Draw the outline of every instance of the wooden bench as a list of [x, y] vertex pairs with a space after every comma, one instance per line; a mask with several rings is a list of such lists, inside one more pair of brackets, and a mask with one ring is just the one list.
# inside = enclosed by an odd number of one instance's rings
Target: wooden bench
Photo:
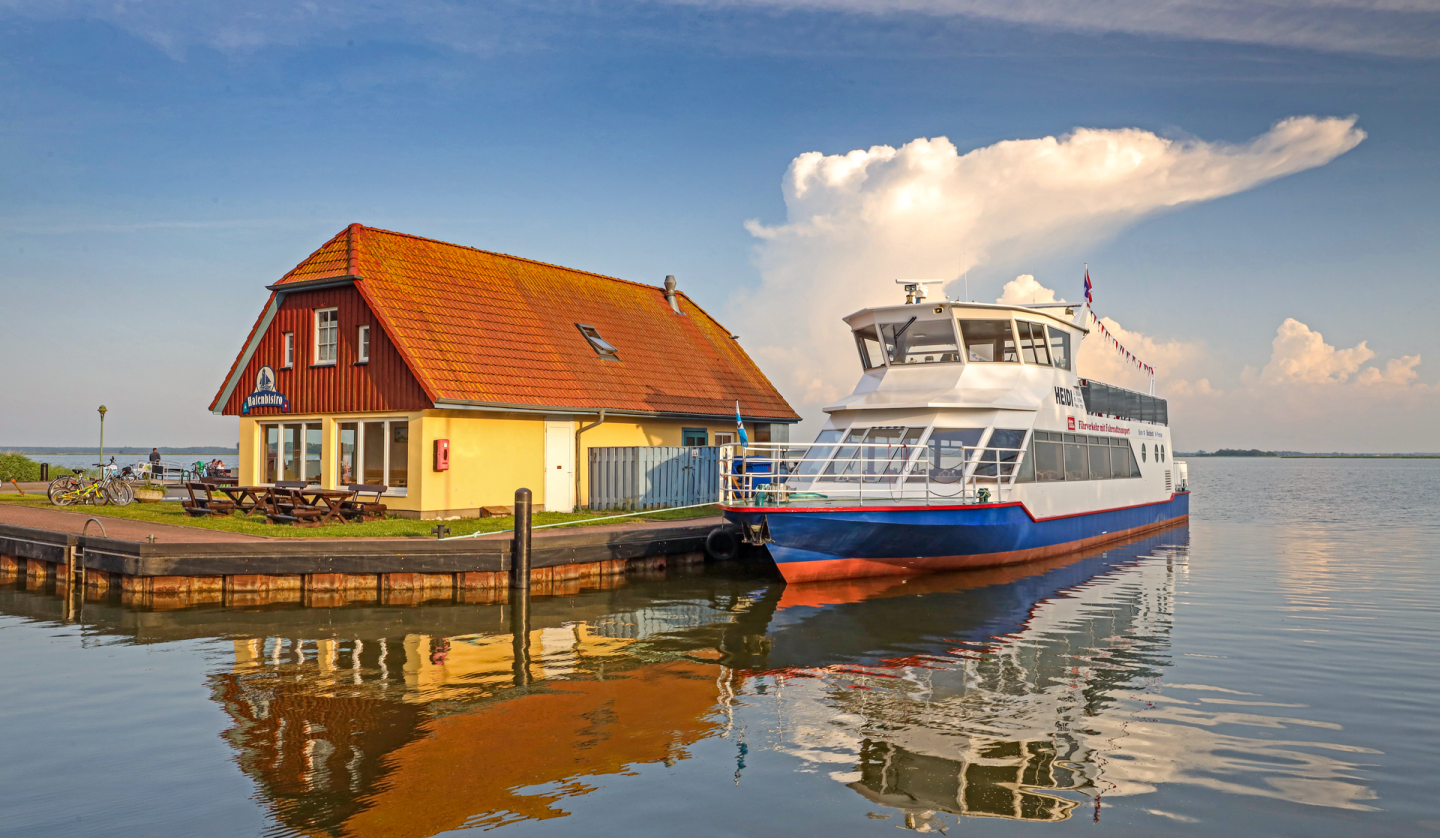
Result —
[[267, 520], [272, 523], [300, 526], [319, 526], [319, 522], [327, 510], [308, 505], [299, 492], [306, 485], [304, 481], [282, 481], [276, 483], [270, 495], [271, 499], [270, 508], [266, 513]]
[[184, 484], [189, 495], [189, 499], [182, 499], [181, 504], [186, 513], [194, 517], [200, 517], [212, 515], [228, 516], [235, 510], [236, 504], [228, 499], [215, 497], [209, 484], [196, 481], [191, 481]]
[[[389, 487], [385, 485], [369, 484], [350, 484], [346, 487], [351, 491], [356, 493], [356, 499], [342, 503], [342, 511], [346, 516], [355, 520], [367, 521], [384, 519], [388, 507], [380, 501], [382, 495], [386, 493]], [[371, 495], [373, 500], [366, 500], [363, 495]]]

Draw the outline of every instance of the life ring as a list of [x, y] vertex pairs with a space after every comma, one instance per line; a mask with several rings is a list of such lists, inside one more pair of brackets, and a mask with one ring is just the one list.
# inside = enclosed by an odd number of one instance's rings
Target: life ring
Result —
[[737, 536], [729, 527], [717, 527], [708, 534], [705, 541], [705, 551], [713, 559], [717, 561], [727, 561], [735, 559], [738, 555], [740, 545]]

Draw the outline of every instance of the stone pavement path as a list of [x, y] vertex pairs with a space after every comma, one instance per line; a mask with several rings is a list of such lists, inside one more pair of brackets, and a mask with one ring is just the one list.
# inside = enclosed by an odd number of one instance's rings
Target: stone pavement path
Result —
[[[152, 533], [157, 542], [174, 543], [187, 542], [191, 543], [262, 542], [269, 539], [252, 535], [103, 516], [94, 516], [103, 523], [105, 535], [110, 538], [144, 543]], [[90, 514], [68, 510], [30, 507], [0, 503], [0, 524], [43, 529], [80, 534]], [[100, 535], [100, 528], [91, 524], [89, 535]]]

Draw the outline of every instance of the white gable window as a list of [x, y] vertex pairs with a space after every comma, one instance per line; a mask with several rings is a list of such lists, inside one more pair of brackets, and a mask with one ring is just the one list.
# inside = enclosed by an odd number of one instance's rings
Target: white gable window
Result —
[[363, 325], [358, 327], [357, 342], [357, 363], [367, 363], [370, 359], [370, 325]]
[[294, 364], [294, 332], [285, 332], [283, 335], [283, 351], [282, 368], [291, 368]]
[[315, 310], [315, 344], [314, 365], [331, 365], [336, 364], [338, 336], [338, 310], [333, 308]]

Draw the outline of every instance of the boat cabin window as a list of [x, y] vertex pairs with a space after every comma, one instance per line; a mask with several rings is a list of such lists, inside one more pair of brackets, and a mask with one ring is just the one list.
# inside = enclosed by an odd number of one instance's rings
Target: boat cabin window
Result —
[[1016, 321], [1016, 327], [1021, 347], [1022, 355], [1025, 362], [1030, 364], [1051, 365], [1047, 340], [1044, 325], [1023, 321]]
[[912, 317], [902, 323], [886, 323], [880, 325], [880, 334], [891, 366], [928, 363], [959, 362], [959, 351], [952, 320], [948, 318], [924, 320]]
[[1066, 370], [1072, 370], [1071, 357], [1071, 348], [1070, 333], [1052, 326], [1048, 328], [1054, 366]]
[[927, 478], [933, 483], [959, 483], [963, 478], [965, 463], [963, 449], [978, 446], [985, 429], [981, 428], [947, 429], [938, 427], [932, 431], [927, 444], [926, 456], [913, 470], [907, 482], [926, 482]]
[[885, 427], [852, 428], [845, 439], [845, 443], [857, 443], [838, 447], [833, 460], [825, 470], [825, 478], [845, 482], [854, 482], [862, 479], [866, 482], [894, 482], [904, 470], [906, 464], [918, 450], [917, 445], [924, 432], [925, 428]]
[[1018, 362], [1018, 358], [1010, 320], [960, 320], [960, 327], [964, 340], [967, 359], [971, 362]]
[[1052, 482], [1127, 478], [1141, 476], [1130, 441], [1125, 438], [1036, 431], [1026, 456], [1034, 461], [1031, 466], [1021, 466], [1017, 482]]
[[1014, 470], [1024, 444], [1027, 431], [1020, 429], [997, 429], [992, 431], [984, 449], [975, 457], [979, 462], [973, 473], [977, 478], [1009, 478]]
[[867, 371], [885, 366], [885, 356], [881, 349], [876, 326], [872, 325], [860, 329], [855, 332], [856, 341], [862, 363], [862, 368]]
[[840, 440], [842, 434], [842, 430], [828, 429], [820, 431], [815, 441], [806, 451], [801, 461], [796, 467], [794, 473], [801, 477], [813, 477], [819, 474], [826, 461], [834, 451], [834, 444]]

